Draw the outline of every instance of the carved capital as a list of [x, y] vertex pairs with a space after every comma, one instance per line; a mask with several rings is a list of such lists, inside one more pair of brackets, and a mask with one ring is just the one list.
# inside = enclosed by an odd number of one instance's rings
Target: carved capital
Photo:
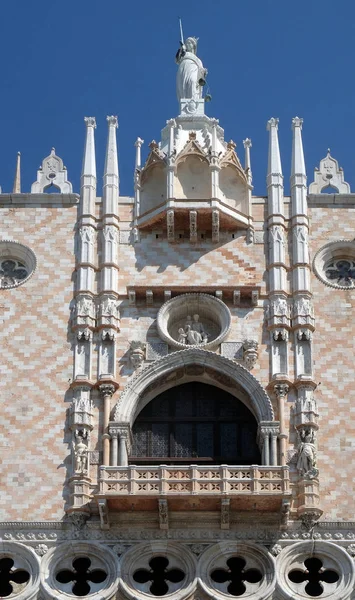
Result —
[[120, 433], [120, 428], [116, 426], [109, 426], [109, 434], [111, 437], [112, 438], [118, 438], [118, 437]]
[[250, 148], [252, 147], [252, 143], [251, 139], [247, 138], [244, 141], [243, 139], [243, 144], [244, 148]]
[[84, 121], [85, 121], [87, 127], [91, 127], [96, 128], [96, 121], [95, 117], [84, 117]]
[[139, 137], [138, 137], [134, 145], [136, 146], [134, 147], [139, 147], [139, 148], [144, 144], [144, 140]]
[[292, 129], [296, 129], [294, 128], [299, 127], [302, 129], [303, 119], [296, 116], [296, 117], [292, 119]]
[[99, 386], [99, 390], [103, 397], [104, 398], [108, 396], [112, 397], [115, 391], [115, 386], [111, 384], [103, 384]]
[[289, 390], [289, 386], [286, 384], [284, 383], [274, 384], [274, 391], [277, 398], [283, 398], [287, 396]]
[[111, 126], [112, 126], [116, 128], [118, 127], [118, 121], [117, 116], [110, 115], [112, 116], [107, 116], [107, 121], [110, 127]]
[[272, 118], [268, 120], [267, 125], [267, 130], [269, 130], [273, 127], [277, 129], [278, 129], [279, 118]]

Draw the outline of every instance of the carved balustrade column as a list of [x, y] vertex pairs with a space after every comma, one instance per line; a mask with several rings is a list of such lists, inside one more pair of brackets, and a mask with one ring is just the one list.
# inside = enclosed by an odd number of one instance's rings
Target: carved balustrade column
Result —
[[119, 437], [118, 460], [118, 466], [128, 466], [128, 457], [131, 439], [130, 434], [130, 429], [128, 424], [126, 425], [121, 425], [119, 428]]
[[278, 463], [278, 446], [277, 442], [280, 431], [280, 423], [277, 421], [268, 421], [266, 422], [261, 422], [259, 425], [259, 444], [261, 448], [262, 452], [262, 464], [268, 466], [276, 466]]
[[119, 430], [117, 427], [113, 426], [110, 425], [109, 430], [109, 432], [111, 440], [111, 447], [110, 466], [117, 466], [118, 464], [118, 446], [119, 434]]
[[278, 445], [277, 443], [279, 431], [275, 428], [272, 428], [270, 432], [271, 441], [270, 452], [270, 464], [275, 467], [278, 463]]
[[287, 400], [287, 395], [289, 390], [289, 386], [284, 383], [279, 383], [274, 386], [274, 391], [278, 401], [278, 409], [280, 425], [280, 432], [279, 436], [280, 442], [280, 460], [281, 466], [286, 466], [286, 444], [287, 436], [285, 426], [284, 405]]
[[263, 434], [263, 464], [267, 466], [270, 465], [270, 432], [268, 431], [264, 431]]
[[110, 407], [111, 398], [115, 391], [115, 386], [111, 384], [104, 384], [100, 385], [99, 389], [102, 395], [104, 404], [103, 425], [103, 465], [108, 466], [110, 463], [110, 435], [108, 429], [110, 417], [110, 413], [111, 405]]

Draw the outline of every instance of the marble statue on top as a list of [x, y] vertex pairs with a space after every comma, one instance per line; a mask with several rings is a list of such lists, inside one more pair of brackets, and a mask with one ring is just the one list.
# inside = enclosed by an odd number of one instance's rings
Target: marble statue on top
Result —
[[198, 38], [192, 37], [188, 37], [185, 41], [181, 40], [179, 49], [176, 55], [176, 63], [179, 65], [177, 75], [177, 95], [179, 102], [183, 99], [193, 100], [196, 101], [202, 98], [202, 89], [206, 82], [207, 70], [203, 66], [202, 62], [196, 54]]

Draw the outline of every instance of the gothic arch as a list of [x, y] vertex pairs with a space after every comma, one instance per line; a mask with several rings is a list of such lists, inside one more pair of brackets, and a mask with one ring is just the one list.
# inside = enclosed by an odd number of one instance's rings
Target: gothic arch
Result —
[[224, 389], [244, 402], [252, 412], [259, 424], [264, 421], [274, 421], [274, 415], [271, 401], [264, 389], [255, 377], [243, 366], [217, 354], [197, 348], [192, 348], [173, 353], [136, 372], [123, 390], [114, 410], [114, 422], [128, 423], [132, 425], [137, 415], [150, 400], [163, 391], [187, 381], [201, 381]]

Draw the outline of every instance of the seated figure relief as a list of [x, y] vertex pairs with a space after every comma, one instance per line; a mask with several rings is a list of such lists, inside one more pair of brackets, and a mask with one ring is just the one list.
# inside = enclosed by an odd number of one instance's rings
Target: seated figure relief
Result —
[[178, 330], [178, 342], [182, 344], [190, 345], [194, 345], [207, 344], [209, 336], [205, 330], [203, 324], [200, 322], [198, 314], [194, 314], [192, 318], [189, 314], [187, 317], [184, 327], [180, 327]]

